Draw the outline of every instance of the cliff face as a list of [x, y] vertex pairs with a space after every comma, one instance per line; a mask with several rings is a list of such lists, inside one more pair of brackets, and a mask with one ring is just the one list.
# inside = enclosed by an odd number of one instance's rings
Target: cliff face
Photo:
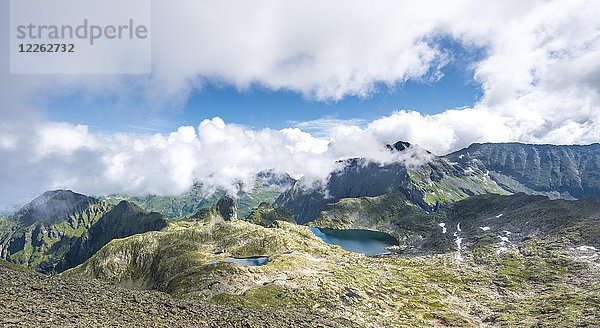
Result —
[[65, 255], [63, 264], [57, 267], [56, 271], [60, 272], [78, 265], [82, 263], [94, 254], [101, 248], [112, 240], [122, 238], [149, 231], [157, 231], [165, 228], [168, 224], [167, 220], [159, 213], [149, 213], [140, 208], [136, 205], [125, 201], [122, 201], [110, 210], [91, 226], [91, 228], [80, 237], [73, 242], [69, 252]]
[[506, 188], [516, 191], [528, 191], [563, 198], [573, 198], [600, 197], [600, 144], [581, 146], [536, 145], [516, 143], [502, 143], [498, 144], [474, 144], [466, 148], [446, 156], [449, 161], [458, 163], [464, 169], [470, 168], [495, 172], [495, 180]]

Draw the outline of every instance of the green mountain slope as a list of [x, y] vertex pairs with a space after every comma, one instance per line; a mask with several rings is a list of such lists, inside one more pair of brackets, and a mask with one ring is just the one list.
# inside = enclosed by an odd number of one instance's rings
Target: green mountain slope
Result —
[[168, 223], [166, 219], [159, 213], [149, 213], [140, 208], [136, 205], [125, 201], [122, 201], [111, 209], [97, 221], [93, 224], [89, 230], [73, 242], [69, 251], [65, 256], [63, 265], [56, 268], [59, 272], [82, 263], [94, 254], [102, 247], [112, 240], [129, 236], [144, 232], [160, 230], [166, 227]]
[[74, 193], [67, 190], [56, 190], [54, 191], [47, 191], [33, 200], [13, 215], [14, 219], [25, 225], [37, 223], [53, 223], [61, 221], [66, 217], [76, 213], [85, 212], [90, 205], [98, 204], [100, 202], [97, 199], [80, 194]]
[[114, 206], [101, 200], [64, 190], [45, 192], [11, 217], [0, 220], [0, 258], [43, 272], [59, 272], [82, 262], [110, 240], [150, 230], [157, 230], [167, 225], [165, 219], [157, 213], [148, 213], [126, 202]]
[[293, 213], [287, 209], [282, 207], [274, 207], [267, 203], [261, 203], [257, 208], [250, 212], [250, 214], [243, 220], [259, 225], [266, 227], [270, 227], [276, 223], [276, 221], [283, 221], [288, 222], [295, 223]]

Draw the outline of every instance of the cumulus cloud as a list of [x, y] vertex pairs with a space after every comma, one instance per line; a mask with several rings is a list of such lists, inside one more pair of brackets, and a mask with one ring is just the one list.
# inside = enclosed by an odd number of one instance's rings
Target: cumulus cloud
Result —
[[[247, 181], [259, 170], [273, 168], [297, 176], [322, 177], [333, 168], [333, 162], [339, 158], [361, 156], [380, 161], [390, 160], [381, 145], [399, 140], [413, 142], [440, 155], [476, 142], [590, 143], [600, 141], [600, 19], [600, 3], [592, 0], [510, 1], [377, 1], [203, 1], [177, 0], [153, 2], [152, 46], [153, 70], [152, 76], [10, 76], [3, 68], [0, 113], [1, 203], [6, 206], [23, 202], [26, 198], [50, 188], [71, 188], [90, 193], [130, 192], [175, 193], [185, 190], [197, 178], [218, 186], [230, 186], [237, 181]], [[351, 95], [368, 97], [381, 85], [393, 87], [409, 80], [435, 80], [441, 77], [440, 70], [454, 55], [434, 40], [447, 37], [465, 46], [484, 49], [483, 60], [471, 63], [475, 81], [483, 87], [483, 97], [468, 108], [448, 109], [434, 116], [401, 109], [371, 122], [327, 119], [294, 123], [292, 128], [258, 130], [223, 122], [219, 117], [203, 121], [196, 127], [182, 127], [168, 135], [113, 134], [91, 133], [86, 126], [44, 121], [33, 105], [43, 105], [45, 98], [78, 92], [92, 99], [99, 95], [143, 98], [148, 106], [154, 104], [174, 106], [185, 101], [188, 94], [206, 83], [224, 83], [243, 89], [258, 85], [274, 90], [291, 90], [318, 101], [335, 101]], [[7, 51], [0, 52], [1, 61], [8, 63]], [[0, 39], [7, 40], [7, 31], [1, 30]]]
[[[252, 130], [235, 124], [226, 124], [221, 118], [203, 120], [198, 127], [184, 126], [169, 134], [142, 135], [126, 134], [106, 135], [90, 133], [85, 126], [62, 123], [39, 123], [32, 132], [24, 134], [18, 129], [3, 129], [0, 133], [0, 154], [3, 159], [0, 177], [4, 183], [0, 187], [3, 207], [20, 203], [44, 190], [58, 188], [70, 188], [90, 194], [106, 194], [118, 192], [143, 194], [147, 193], [176, 194], [186, 191], [194, 181], [203, 181], [207, 186], [225, 188], [234, 193], [233, 187], [241, 182], [251, 187], [255, 175], [266, 168], [309, 179], [322, 179], [331, 171], [340, 155], [329, 151], [329, 140], [316, 138], [296, 128]], [[371, 145], [383, 152], [381, 145]]]

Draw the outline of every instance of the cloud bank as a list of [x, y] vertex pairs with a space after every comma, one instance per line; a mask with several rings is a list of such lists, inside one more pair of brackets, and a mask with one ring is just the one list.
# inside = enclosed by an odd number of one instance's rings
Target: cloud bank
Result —
[[[409, 1], [210, 1], [153, 1], [153, 74], [147, 77], [93, 76], [12, 76], [2, 71], [0, 139], [0, 207], [11, 207], [49, 188], [69, 188], [92, 194], [123, 192], [174, 194], [187, 189], [195, 178], [220, 186], [250, 179], [251, 175], [263, 169], [274, 168], [297, 176], [322, 177], [333, 168], [333, 161], [346, 157], [363, 156], [387, 161], [380, 145], [404, 139], [441, 155], [476, 142], [522, 141], [535, 143], [580, 144], [600, 142], [600, 19], [600, 2], [580, 0], [526, 1]], [[127, 98], [132, 95], [143, 98], [146, 103], [172, 106], [185, 101], [189, 93], [208, 83], [225, 83], [243, 89], [258, 85], [274, 90], [291, 90], [320, 101], [334, 101], [353, 95], [368, 97], [380, 85], [395, 86], [410, 80], [435, 81], [452, 56], [436, 40], [449, 38], [465, 46], [485, 49], [484, 59], [472, 63], [473, 79], [483, 87], [483, 97], [469, 108], [449, 109], [432, 116], [399, 108], [394, 114], [369, 122], [326, 120], [298, 123], [296, 128], [259, 130], [223, 122], [219, 117], [203, 121], [196, 127], [183, 126], [169, 135], [109, 134], [93, 133], [85, 126], [45, 121], [32, 104], [42, 99], [77, 92], [89, 97], [108, 95]], [[308, 127], [320, 127], [318, 132], [306, 133]], [[2, 31], [1, 39], [7, 38], [7, 31]], [[5, 62], [7, 50], [0, 55]]]

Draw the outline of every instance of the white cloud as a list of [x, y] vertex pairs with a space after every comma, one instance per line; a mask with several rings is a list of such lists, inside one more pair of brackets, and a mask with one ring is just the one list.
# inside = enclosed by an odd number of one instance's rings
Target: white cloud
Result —
[[[25, 134], [16, 129], [0, 131], [0, 140], [14, 140], [10, 143], [0, 144], [0, 154], [4, 160], [0, 170], [0, 179], [8, 182], [0, 185], [1, 207], [10, 207], [21, 203], [48, 189], [67, 188], [94, 195], [114, 193], [138, 193], [177, 194], [187, 190], [197, 179], [214, 188], [218, 187], [227, 189], [234, 193], [238, 181], [251, 186], [255, 175], [261, 171], [269, 169], [314, 181], [325, 178], [336, 165], [336, 160], [358, 156], [365, 156], [381, 162], [389, 162], [393, 160], [422, 161], [428, 157], [419, 151], [398, 157], [384, 148], [385, 142], [392, 139], [374, 123], [366, 128], [346, 126], [333, 131], [329, 139], [317, 138], [296, 128], [254, 130], [235, 124], [226, 124], [220, 117], [202, 121], [198, 127], [184, 126], [169, 134], [142, 135], [128, 134], [103, 135], [89, 132], [87, 127], [79, 125], [38, 122], [34, 127], [34, 133]], [[380, 120], [396, 120], [394, 116]]]
[[[226, 187], [238, 180], [247, 181], [258, 169], [275, 168], [297, 176], [322, 177], [333, 167], [333, 161], [343, 157], [366, 156], [378, 160], [389, 160], [380, 145], [403, 139], [441, 154], [478, 142], [522, 141], [566, 144], [600, 142], [600, 2], [591, 0], [515, 1], [354, 1], [201, 1], [179, 0], [153, 2], [153, 75], [149, 77], [87, 76], [11, 76], [5, 71], [8, 65], [3, 65], [0, 113], [1, 203], [5, 206], [19, 203], [48, 188], [71, 188], [90, 193], [129, 192], [175, 193], [186, 189], [195, 178]], [[349, 95], [368, 96], [378, 84], [392, 86], [407, 81], [439, 78], [439, 70], [452, 56], [433, 41], [441, 36], [451, 38], [465, 45], [485, 48], [484, 60], [473, 63], [474, 78], [485, 91], [481, 100], [470, 108], [450, 109], [434, 116], [402, 110], [370, 122], [327, 119], [295, 124], [295, 128], [255, 130], [226, 123], [218, 118], [202, 121], [198, 128], [182, 127], [168, 135], [94, 134], [87, 127], [63, 123], [44, 122], [31, 103], [43, 105], [45, 98], [80, 92], [84, 97], [145, 95], [148, 106], [182, 103], [190, 91], [209, 81], [233, 85], [241, 89], [259, 85], [273, 90], [288, 89], [317, 100], [334, 101]], [[1, 51], [0, 57], [6, 64], [8, 51]], [[0, 40], [7, 40], [7, 31], [1, 30]]]

